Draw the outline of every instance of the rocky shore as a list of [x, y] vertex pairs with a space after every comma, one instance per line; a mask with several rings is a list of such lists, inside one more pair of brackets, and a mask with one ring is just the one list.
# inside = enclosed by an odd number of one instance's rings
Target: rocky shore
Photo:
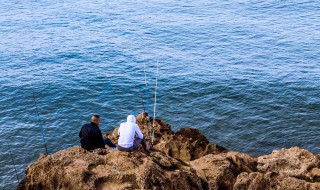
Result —
[[[258, 157], [228, 150], [217, 145], [210, 144], [206, 137], [197, 130], [190, 128], [183, 128], [175, 133], [171, 130], [171, 126], [162, 120], [156, 120], [154, 145], [153, 150], [149, 155], [140, 149], [130, 153], [107, 149], [103, 152], [89, 152], [78, 146], [68, 148], [47, 156], [42, 156], [35, 162], [28, 166], [25, 172], [26, 176], [21, 182], [17, 189], [35, 190], [45, 189], [82, 190], [139, 189], [161, 189], [165, 190], [172, 189], [181, 189], [186, 190], [191, 189], [236, 190], [320, 190], [320, 154], [315, 155], [303, 149], [296, 147], [288, 149], [274, 150], [271, 154]], [[146, 137], [148, 133], [148, 114], [142, 113], [137, 118], [137, 122]], [[118, 141], [115, 136], [117, 129], [112, 133], [107, 135], [114, 141]]]

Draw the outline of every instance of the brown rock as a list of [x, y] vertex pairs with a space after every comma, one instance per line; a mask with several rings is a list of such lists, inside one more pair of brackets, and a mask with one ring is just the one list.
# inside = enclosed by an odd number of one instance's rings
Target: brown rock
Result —
[[318, 157], [303, 149], [296, 147], [288, 149], [275, 150], [269, 155], [258, 157], [258, 167], [257, 165], [258, 172], [245, 172], [240, 174], [237, 178], [234, 188], [236, 190], [271, 190], [275, 189], [298, 190], [319, 190], [320, 188], [319, 178], [320, 174], [319, 164], [319, 157]]
[[[137, 116], [137, 123], [148, 141], [150, 141], [149, 130], [154, 123], [154, 151], [148, 155], [139, 150], [130, 153], [107, 149], [102, 151], [89, 152], [79, 147], [72, 147], [48, 156], [43, 155], [35, 162], [27, 167], [25, 179], [20, 183], [18, 189], [55, 189], [71, 190], [104, 189], [187, 189], [242, 190], [280, 190], [284, 189], [295, 190], [320, 190], [320, 155], [314, 155], [307, 151], [296, 147], [274, 151], [269, 155], [257, 157], [227, 150], [217, 145], [210, 144], [206, 137], [197, 130], [190, 128], [183, 128], [175, 133], [171, 130], [171, 126], [160, 119], [152, 120], [152, 124], [148, 123], [148, 116], [145, 112]], [[107, 136], [117, 143], [117, 128]]]
[[[205, 155], [210, 154], [217, 154], [223, 152], [227, 152], [227, 149], [217, 145], [211, 144], [209, 142], [205, 136], [198, 131], [200, 130], [189, 128], [183, 128], [175, 133], [171, 130], [171, 126], [162, 120], [158, 119], [150, 121], [149, 127], [154, 125], [154, 149], [161, 151], [172, 157], [186, 162], [197, 159]], [[149, 141], [148, 127], [147, 122], [149, 118], [147, 113], [142, 113], [137, 116], [137, 122], [140, 128], [144, 134]]]
[[[150, 128], [154, 127], [154, 132], [153, 149], [166, 153], [169, 156], [182, 161], [186, 162], [197, 159], [205, 155], [210, 154], [217, 154], [223, 152], [227, 152], [228, 150], [220, 146], [214, 144], [210, 144], [206, 137], [199, 132], [199, 130], [190, 128], [181, 128], [176, 134], [171, 130], [171, 126], [164, 121], [159, 119], [151, 120], [149, 123], [149, 117], [147, 113], [143, 112], [136, 117], [136, 121], [145, 137], [148, 143], [150, 140]], [[117, 142], [118, 138], [117, 133], [119, 127], [116, 127], [113, 132], [107, 135], [113, 142]]]
[[320, 188], [320, 184], [318, 183], [313, 183], [307, 182], [304, 180], [298, 179], [293, 177], [283, 176], [276, 173], [269, 172], [265, 173], [254, 172], [252, 173], [243, 172], [238, 176], [235, 184], [233, 189], [236, 190], [319, 190]]
[[227, 190], [232, 189], [238, 175], [242, 172], [252, 172], [257, 171], [256, 167], [257, 163], [257, 158], [253, 156], [235, 152], [227, 152], [229, 153], [213, 154], [209, 154], [198, 159], [190, 162], [190, 165], [195, 169], [197, 173], [203, 180], [207, 182], [210, 189], [217, 190], [223, 189]]
[[293, 177], [306, 180], [311, 181], [319, 180], [319, 176], [318, 171], [320, 165], [320, 161], [318, 157], [307, 151], [303, 149], [297, 147], [293, 147], [288, 149], [275, 150], [269, 155], [258, 157], [258, 170], [263, 173], [268, 172], [273, 172], [278, 173], [281, 175]]
[[310, 173], [310, 178], [311, 176], [312, 181], [319, 182], [320, 182], [320, 168], [319, 167], [317, 168], [312, 168], [309, 173]]
[[196, 175], [194, 170], [187, 165], [160, 152], [152, 152], [149, 156], [140, 151], [136, 151], [131, 153], [118, 151], [107, 151], [105, 155], [100, 155], [96, 153], [89, 152], [79, 147], [72, 147], [65, 150], [60, 151], [56, 153], [42, 158], [27, 167], [25, 179], [20, 183], [18, 189], [66, 189], [74, 190], [109, 189], [203, 189], [205, 183]]

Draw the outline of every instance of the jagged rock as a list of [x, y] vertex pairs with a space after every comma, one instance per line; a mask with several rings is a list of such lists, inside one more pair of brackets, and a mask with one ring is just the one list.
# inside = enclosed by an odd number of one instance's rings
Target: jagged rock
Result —
[[251, 173], [243, 172], [238, 176], [235, 184], [233, 189], [236, 190], [319, 190], [320, 188], [320, 184], [318, 183], [311, 183], [297, 178], [280, 175], [277, 173], [271, 172], [263, 173], [255, 172]]
[[185, 162], [197, 159], [205, 155], [210, 154], [217, 154], [223, 152], [227, 152], [227, 150], [217, 145], [210, 144], [206, 137], [199, 132], [199, 130], [190, 128], [181, 128], [178, 132], [171, 136], [172, 138], [157, 144], [153, 147], [156, 149], [164, 152], [168, 155], [177, 159], [181, 160]]
[[[147, 141], [150, 142], [149, 134], [149, 130], [150, 126], [154, 126], [154, 134], [153, 149], [161, 151], [172, 157], [186, 162], [197, 159], [205, 155], [210, 154], [217, 154], [223, 152], [227, 152], [227, 149], [217, 145], [211, 144], [209, 142], [205, 136], [198, 131], [200, 130], [189, 128], [183, 128], [175, 133], [171, 130], [171, 126], [162, 120], [158, 119], [152, 120], [148, 124], [149, 118], [148, 113], [142, 113], [137, 116], [137, 123], [139, 126]], [[118, 126], [108, 137], [114, 141], [118, 140], [115, 134], [117, 134]]]
[[174, 133], [171, 129], [171, 125], [167, 124], [165, 121], [158, 119], [152, 120], [154, 119], [150, 119], [147, 113], [143, 112], [144, 113], [139, 114], [136, 118], [137, 123], [148, 141], [150, 141], [149, 129], [150, 127], [154, 127], [154, 136], [153, 143], [154, 145], [172, 138], [173, 135], [174, 137]]
[[289, 149], [274, 150], [270, 155], [267, 155], [258, 157], [258, 165], [257, 167], [260, 172], [273, 172], [278, 173], [281, 175], [293, 177], [310, 181], [320, 181], [319, 175], [320, 161], [318, 157], [307, 151], [298, 147], [293, 147]]
[[26, 178], [20, 184], [18, 189], [24, 189], [28, 190], [39, 189], [62, 189], [69, 190], [116, 189], [204, 189], [206, 184], [196, 175], [194, 170], [184, 163], [167, 156], [160, 152], [154, 152], [149, 155], [139, 151], [132, 152], [132, 153], [117, 151], [107, 151], [105, 155], [100, 155], [96, 153], [87, 151], [79, 147], [72, 147], [40, 159], [29, 166], [26, 170]]
[[209, 187], [213, 190], [218, 190], [222, 189], [227, 190], [232, 190], [237, 177], [241, 172], [253, 172], [257, 171], [256, 164], [257, 166], [257, 158], [253, 156], [248, 155], [236, 152], [227, 152], [229, 153], [214, 154], [210, 154], [202, 157], [196, 160], [190, 162], [190, 165], [196, 170], [198, 175], [205, 181], [207, 181]]
[[294, 146], [293, 148], [287, 149], [275, 150], [269, 155], [258, 157], [258, 167], [257, 165], [258, 172], [248, 173], [249, 172], [242, 173], [238, 176], [234, 188], [236, 190], [267, 190], [276, 189], [299, 190], [320, 190], [320, 167], [319, 157], [318, 157], [307, 151]]

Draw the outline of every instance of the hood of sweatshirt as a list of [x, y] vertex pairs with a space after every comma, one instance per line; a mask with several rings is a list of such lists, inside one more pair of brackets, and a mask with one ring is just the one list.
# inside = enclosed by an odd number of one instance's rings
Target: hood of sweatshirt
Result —
[[127, 122], [134, 123], [136, 123], [136, 119], [134, 115], [128, 115], [127, 120]]

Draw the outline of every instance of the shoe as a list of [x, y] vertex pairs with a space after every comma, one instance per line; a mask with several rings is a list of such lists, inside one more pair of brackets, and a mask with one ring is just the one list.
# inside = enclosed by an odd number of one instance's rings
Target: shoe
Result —
[[147, 143], [145, 151], [148, 153], [151, 153], [150, 149], [150, 145], [148, 144]]
[[118, 148], [116, 147], [110, 147], [110, 150], [118, 150]]

